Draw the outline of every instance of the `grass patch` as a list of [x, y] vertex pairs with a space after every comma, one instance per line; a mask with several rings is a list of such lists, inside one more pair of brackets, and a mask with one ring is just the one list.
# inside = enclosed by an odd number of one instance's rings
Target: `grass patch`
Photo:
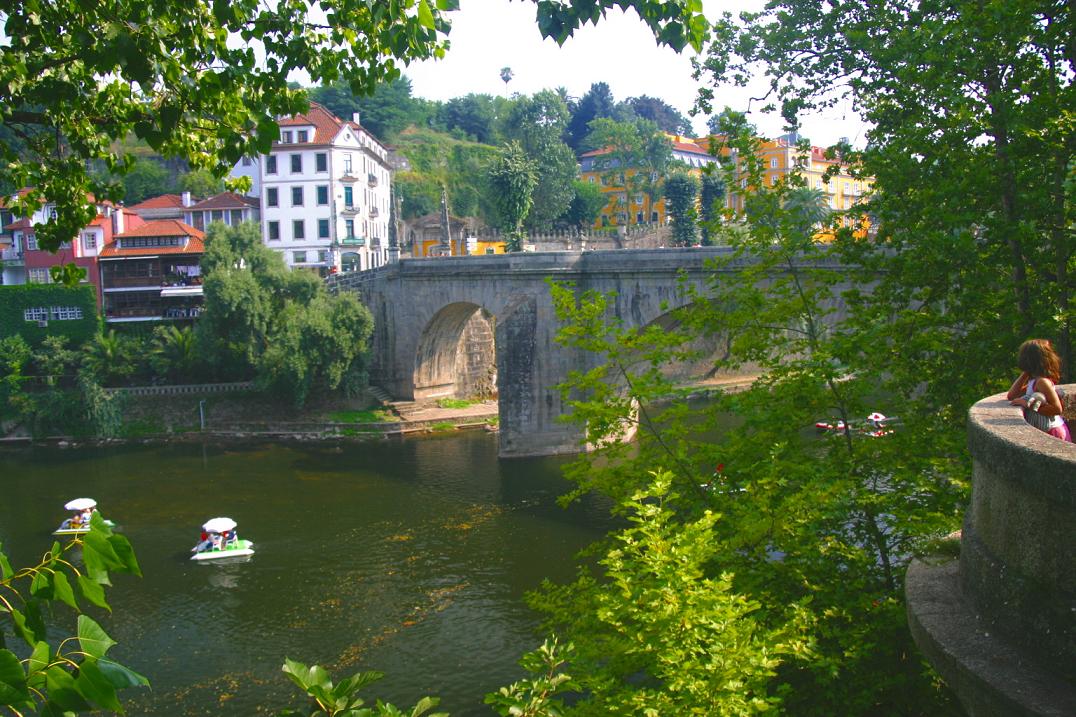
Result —
[[130, 438], [134, 438], [164, 434], [168, 431], [160, 420], [149, 418], [132, 420], [124, 423], [119, 432], [119, 437]]
[[478, 402], [471, 400], [445, 397], [437, 400], [437, 407], [444, 409], [459, 409], [466, 408], [473, 405]]
[[371, 409], [369, 410], [349, 410], [333, 412], [328, 417], [330, 421], [337, 423], [376, 423], [399, 422], [400, 418], [392, 412], [381, 409]]
[[444, 421], [432, 424], [429, 428], [430, 431], [437, 432], [448, 431], [452, 431], [456, 430], [456, 425], [450, 422]]
[[485, 419], [485, 424], [493, 426], [499, 426], [499, 416], [493, 416]]

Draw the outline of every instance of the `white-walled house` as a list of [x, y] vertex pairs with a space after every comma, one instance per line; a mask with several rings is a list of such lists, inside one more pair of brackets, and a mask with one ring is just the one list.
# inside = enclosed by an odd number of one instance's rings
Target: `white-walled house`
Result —
[[232, 176], [251, 175], [260, 200], [262, 234], [264, 243], [283, 254], [288, 266], [315, 268], [322, 273], [371, 269], [389, 262], [388, 231], [391, 183], [391, 168], [388, 149], [354, 119], [348, 122], [336, 117], [323, 106], [313, 103], [307, 113], [279, 120], [280, 136], [269, 154], [236, 166]]

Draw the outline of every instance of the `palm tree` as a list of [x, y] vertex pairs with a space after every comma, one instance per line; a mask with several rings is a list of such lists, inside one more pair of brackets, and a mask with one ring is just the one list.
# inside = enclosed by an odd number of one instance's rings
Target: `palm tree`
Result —
[[92, 342], [87, 343], [83, 350], [85, 355], [85, 365], [97, 378], [102, 383], [107, 384], [117, 382], [129, 376], [134, 372], [134, 368], [129, 349], [130, 342], [126, 337], [116, 334], [115, 329], [110, 329], [107, 334], [103, 333], [97, 334]]
[[194, 331], [189, 327], [180, 328], [174, 325], [158, 327], [155, 331], [153, 353], [156, 360], [158, 371], [174, 379], [184, 380], [190, 377], [193, 368], [197, 357], [196, 348], [196, 339]]
[[505, 92], [506, 99], [508, 95], [508, 84], [513, 78], [514, 74], [512, 70], [508, 65], [500, 69], [500, 77], [505, 84], [506, 87]]

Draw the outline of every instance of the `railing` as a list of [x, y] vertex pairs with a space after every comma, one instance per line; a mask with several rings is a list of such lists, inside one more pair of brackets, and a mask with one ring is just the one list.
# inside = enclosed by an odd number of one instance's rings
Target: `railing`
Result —
[[368, 186], [372, 188], [378, 186], [378, 180], [375, 174], [370, 173], [368, 176]]
[[379, 209], [376, 207], [371, 207], [369, 211], [369, 217], [371, 218], [375, 218], [379, 216]]
[[10, 248], [12, 249], [5, 249], [0, 252], [0, 260], [6, 263], [15, 264], [22, 264], [24, 261], [24, 255], [21, 249]]
[[230, 383], [195, 384], [129, 387], [105, 389], [108, 393], [141, 396], [152, 396], [156, 395], [163, 396], [174, 395], [227, 393], [252, 390], [254, 386], [253, 382], [234, 382]]

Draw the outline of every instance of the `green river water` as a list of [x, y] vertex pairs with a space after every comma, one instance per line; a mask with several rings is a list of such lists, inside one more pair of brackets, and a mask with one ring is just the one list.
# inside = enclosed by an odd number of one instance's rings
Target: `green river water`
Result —
[[[72, 497], [95, 497], [104, 516], [116, 521], [135, 547], [145, 577], [117, 576], [108, 597], [115, 613], [91, 612], [120, 644], [109, 654], [150, 678], [152, 689], [124, 692], [128, 715], [259, 715], [300, 703], [297, 691], [279, 670], [285, 656], [324, 666], [340, 678], [365, 669], [387, 673], [368, 693], [405, 707], [427, 693], [442, 697], [441, 707], [455, 715], [491, 715], [481, 696], [522, 676], [517, 657], [539, 644], [538, 618], [521, 599], [544, 578], [563, 581], [575, 574], [575, 553], [609, 528], [603, 505], [586, 502], [565, 510], [554, 499], [567, 490], [557, 459], [499, 461], [495, 435], [473, 432], [419, 439], [301, 447], [266, 444], [238, 446], [170, 445], [91, 449], [24, 448], [0, 450], [0, 540], [15, 565], [29, 564], [52, 544], [50, 532], [65, 515], [62, 505]], [[188, 560], [202, 522], [218, 515], [236, 519], [240, 537], [254, 540], [256, 553], [247, 563], [215, 564]]]

